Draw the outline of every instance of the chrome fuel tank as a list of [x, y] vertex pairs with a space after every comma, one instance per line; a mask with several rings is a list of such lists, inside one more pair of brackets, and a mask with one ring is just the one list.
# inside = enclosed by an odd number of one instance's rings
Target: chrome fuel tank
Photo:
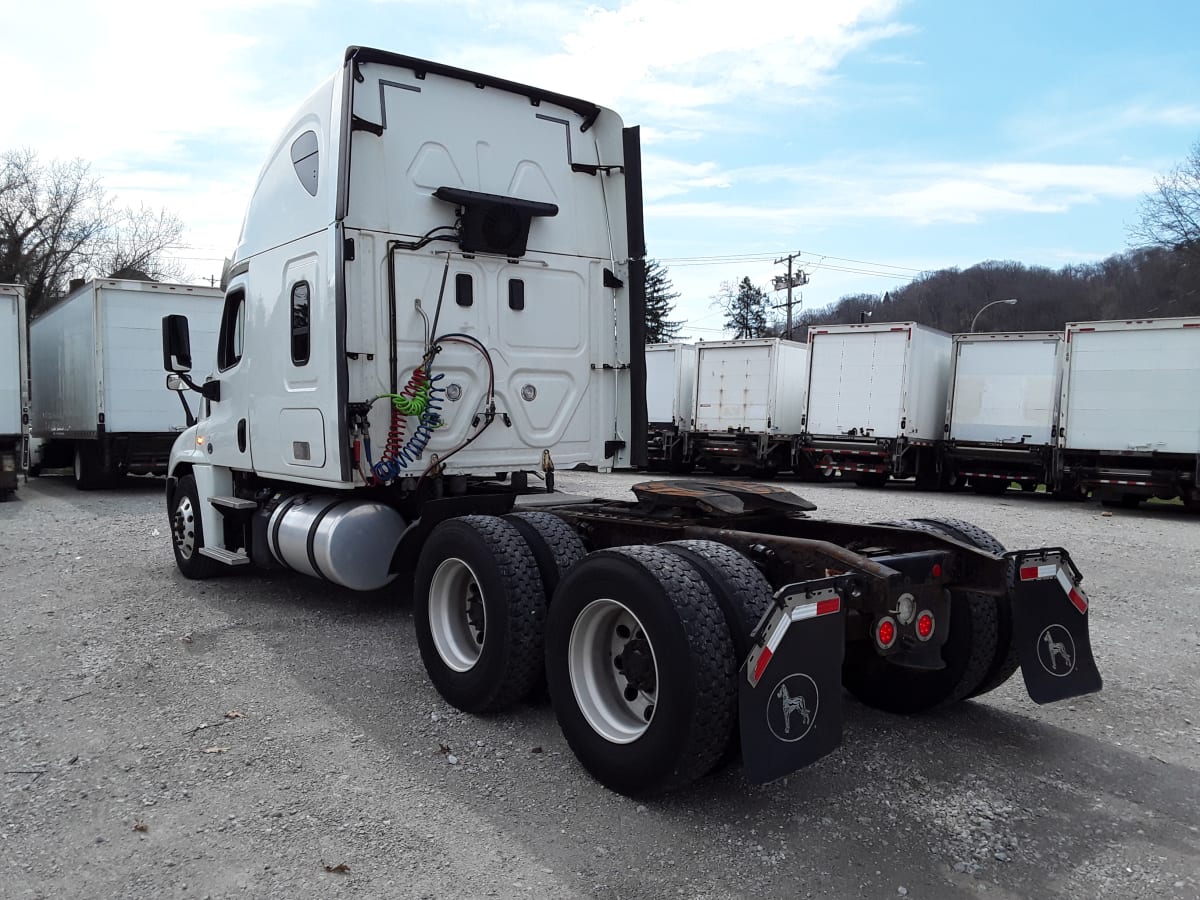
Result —
[[395, 577], [389, 570], [393, 554], [407, 523], [395, 509], [376, 501], [335, 495], [302, 493], [286, 498], [271, 516], [268, 527], [268, 542], [271, 552], [280, 563], [290, 568], [355, 590], [366, 591], [384, 587]]

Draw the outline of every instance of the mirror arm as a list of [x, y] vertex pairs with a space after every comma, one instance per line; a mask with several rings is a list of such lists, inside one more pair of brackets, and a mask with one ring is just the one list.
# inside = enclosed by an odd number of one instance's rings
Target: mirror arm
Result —
[[182, 392], [176, 392], [184, 409], [186, 427], [189, 428], [196, 424], [196, 419], [189, 406]]
[[199, 393], [208, 400], [216, 402], [220, 400], [220, 380], [208, 381], [201, 385], [196, 384], [189, 374], [185, 373], [180, 373], [180, 378], [190, 389]]

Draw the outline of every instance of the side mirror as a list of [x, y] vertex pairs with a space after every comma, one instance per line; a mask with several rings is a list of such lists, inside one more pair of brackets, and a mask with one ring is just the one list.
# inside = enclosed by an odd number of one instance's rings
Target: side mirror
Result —
[[189, 389], [187, 385], [180, 375], [172, 373], [167, 376], [166, 382], [166, 386], [168, 390], [182, 393]]
[[[174, 314], [162, 317], [163, 362], [164, 370], [171, 373], [183, 374], [190, 372], [192, 365], [188, 319], [185, 315]], [[171, 387], [172, 391], [179, 389]]]

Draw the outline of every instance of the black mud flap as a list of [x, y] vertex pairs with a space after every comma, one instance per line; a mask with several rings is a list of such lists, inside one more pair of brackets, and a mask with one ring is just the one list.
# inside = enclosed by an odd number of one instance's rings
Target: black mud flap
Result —
[[1023, 677], [1030, 697], [1039, 705], [1100, 690], [1103, 684], [1091, 651], [1088, 624], [1088, 600], [1078, 585], [1081, 577], [1066, 551], [1059, 547], [1007, 554], [1014, 561], [1010, 583], [1014, 623], [1013, 638], [1017, 642]]
[[776, 604], [754, 631], [756, 643], [740, 671], [739, 708], [741, 741], [746, 776], [750, 782], [761, 784], [780, 778], [827, 755], [840, 745], [843, 725], [841, 672], [845, 645], [845, 609], [840, 578], [786, 586], [776, 593]]

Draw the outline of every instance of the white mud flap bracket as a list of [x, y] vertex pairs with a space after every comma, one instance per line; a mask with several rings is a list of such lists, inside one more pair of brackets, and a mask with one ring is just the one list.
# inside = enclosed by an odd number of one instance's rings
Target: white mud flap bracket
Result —
[[739, 709], [741, 740], [746, 776], [753, 783], [767, 783], [822, 758], [840, 745], [842, 736], [842, 690], [841, 677], [845, 640], [845, 577], [786, 585], [775, 594], [775, 604], [754, 631], [755, 645], [740, 670]]
[[1088, 624], [1088, 599], [1079, 587], [1081, 576], [1066, 550], [1058, 547], [1006, 554], [1013, 561], [1010, 584], [1013, 614], [1013, 638], [1017, 643], [1023, 677], [1030, 697], [1039, 705], [1101, 690], [1102, 682], [1091, 651]]

